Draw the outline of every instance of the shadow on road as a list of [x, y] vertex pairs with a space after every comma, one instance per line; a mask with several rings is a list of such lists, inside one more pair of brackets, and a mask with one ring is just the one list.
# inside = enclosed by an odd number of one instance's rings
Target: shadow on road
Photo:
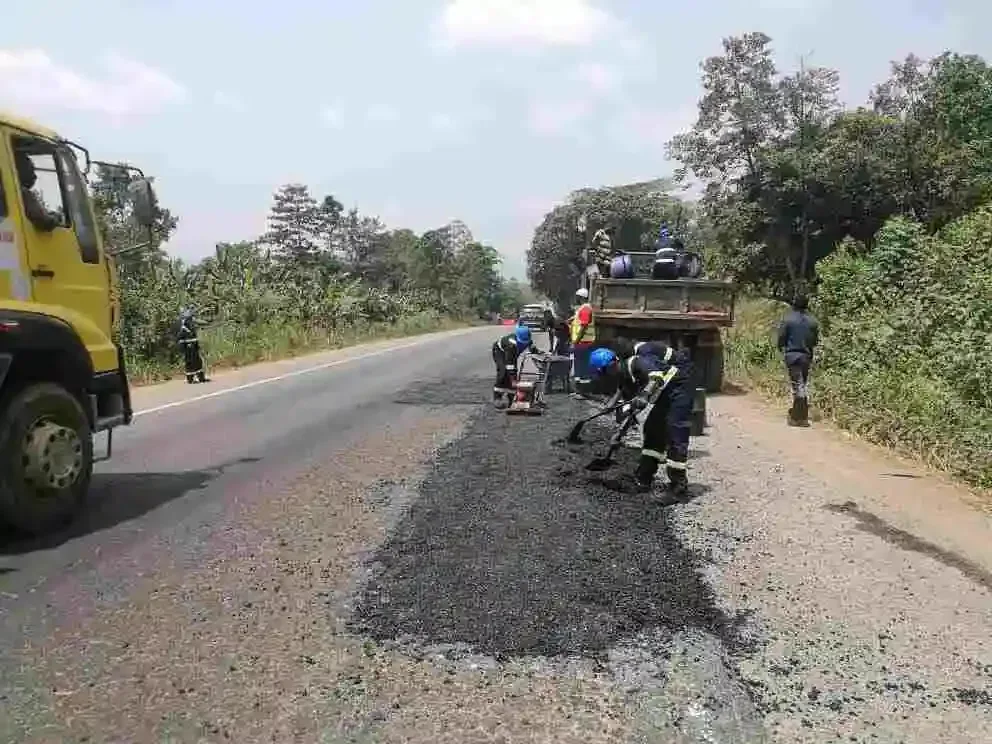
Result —
[[18, 555], [55, 548], [73, 539], [111, 528], [139, 517], [190, 492], [201, 489], [228, 470], [242, 464], [257, 462], [262, 458], [240, 458], [211, 469], [172, 473], [100, 473], [94, 474], [88, 501], [77, 518], [65, 527], [48, 535], [28, 538], [9, 533], [0, 533], [0, 555]]
[[[700, 628], [733, 642], [736, 621], [721, 614], [699, 571], [700, 559], [682, 546], [670, 520], [670, 510], [655, 495], [619, 492], [583, 468], [593, 448], [565, 448], [552, 444], [562, 427], [585, 411], [581, 402], [563, 401], [542, 418], [511, 418], [486, 407], [474, 419], [463, 438], [445, 448], [409, 514], [374, 557], [373, 578], [360, 594], [353, 622], [356, 629], [382, 641], [411, 636], [433, 643], [465, 643], [494, 656], [597, 654], [646, 630]], [[613, 474], [633, 472], [637, 451], [621, 451]], [[703, 485], [694, 488], [694, 498], [706, 491]]]

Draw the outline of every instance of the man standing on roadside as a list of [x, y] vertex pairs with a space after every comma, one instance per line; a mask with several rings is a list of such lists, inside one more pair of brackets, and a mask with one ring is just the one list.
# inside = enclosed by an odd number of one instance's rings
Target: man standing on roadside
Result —
[[181, 313], [179, 330], [177, 339], [184, 359], [185, 374], [187, 383], [192, 384], [197, 381], [201, 383], [208, 382], [204, 369], [193, 310], [188, 308]]
[[591, 381], [589, 367], [589, 355], [592, 350], [595, 340], [595, 333], [593, 315], [593, 308], [589, 301], [589, 291], [585, 288], [581, 288], [576, 291], [575, 297], [577, 306], [574, 314], [570, 320], [570, 340], [572, 349], [574, 382], [578, 385], [584, 384], [588, 385]]
[[793, 394], [793, 402], [788, 415], [789, 426], [808, 426], [809, 407], [808, 402], [808, 379], [814, 350], [819, 340], [819, 326], [817, 321], [808, 311], [808, 297], [802, 293], [798, 293], [793, 300], [791, 312], [781, 322], [778, 333], [778, 349], [783, 352]]

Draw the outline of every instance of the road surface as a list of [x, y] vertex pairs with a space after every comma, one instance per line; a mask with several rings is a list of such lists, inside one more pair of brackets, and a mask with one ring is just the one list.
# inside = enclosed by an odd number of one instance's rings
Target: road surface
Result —
[[119, 435], [112, 460], [99, 466], [88, 514], [70, 529], [43, 541], [0, 543], [0, 742], [241, 742], [968, 742], [992, 741], [992, 528], [987, 503], [912, 467], [821, 429], [795, 431], [747, 397], [713, 396], [707, 435], [692, 442], [693, 499], [671, 508], [625, 490], [632, 449], [612, 473], [591, 475], [582, 466], [595, 447], [556, 441], [587, 405], [557, 394], [546, 417], [514, 420], [486, 406], [491, 375], [488, 346], [499, 330], [484, 328], [367, 346], [227, 373], [205, 386], [165, 385], [136, 391], [137, 422]]

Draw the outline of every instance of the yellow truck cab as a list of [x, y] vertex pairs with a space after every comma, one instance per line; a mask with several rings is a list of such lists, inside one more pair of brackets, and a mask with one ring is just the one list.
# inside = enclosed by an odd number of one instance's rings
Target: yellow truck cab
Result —
[[[107, 430], [107, 458], [111, 451], [112, 428], [131, 423], [132, 412], [123, 352], [114, 340], [119, 311], [116, 299], [116, 272], [101, 236], [85, 178], [91, 163], [86, 150], [33, 122], [0, 113], [0, 520], [19, 531], [36, 534], [47, 531], [71, 518], [86, 499], [94, 462], [94, 435]], [[155, 218], [154, 194], [143, 176], [132, 183], [132, 214], [138, 222], [149, 229]], [[76, 152], [86, 156], [82, 166]]]

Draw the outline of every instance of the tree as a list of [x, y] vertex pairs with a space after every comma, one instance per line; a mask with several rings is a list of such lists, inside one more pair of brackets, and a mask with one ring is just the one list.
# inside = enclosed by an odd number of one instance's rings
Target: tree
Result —
[[676, 176], [681, 180], [690, 172], [699, 179], [720, 184], [735, 181], [743, 176], [756, 179], [759, 174], [761, 151], [773, 141], [782, 126], [781, 92], [775, 81], [776, 71], [770, 48], [771, 38], [760, 31], [723, 39], [724, 54], [706, 59], [702, 64], [704, 96], [699, 103], [698, 119], [689, 132], [675, 136], [668, 146], [669, 155], [682, 165]]
[[302, 184], [285, 184], [274, 195], [269, 218], [269, 230], [262, 240], [274, 248], [276, 259], [295, 270], [312, 269], [317, 254], [321, 229], [327, 226], [321, 224], [321, 213], [307, 186]]
[[[617, 246], [629, 252], [649, 250], [663, 219], [677, 226], [690, 247], [701, 247], [693, 244], [699, 235], [693, 223], [694, 209], [669, 193], [672, 185], [666, 178], [652, 181], [610, 187], [581, 189], [571, 194], [566, 202], [552, 209], [537, 228], [527, 255], [528, 278], [534, 288], [560, 304], [569, 304], [586, 267], [584, 256], [585, 238], [601, 227], [616, 228]], [[578, 232], [578, 222], [583, 215], [586, 219], [586, 234]]]

